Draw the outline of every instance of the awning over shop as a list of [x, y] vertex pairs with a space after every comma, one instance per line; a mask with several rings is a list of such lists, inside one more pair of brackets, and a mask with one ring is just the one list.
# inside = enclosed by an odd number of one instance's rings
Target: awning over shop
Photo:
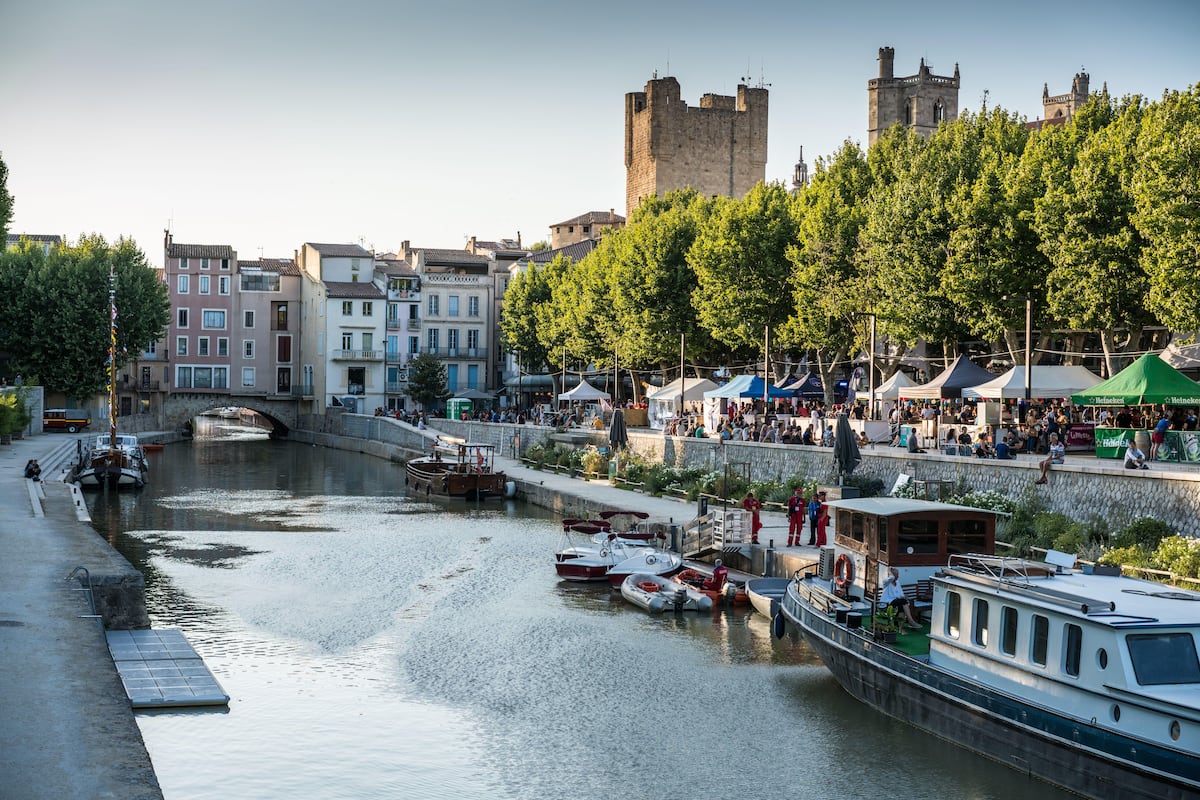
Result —
[[1086, 390], [1072, 395], [1072, 402], [1078, 405], [1133, 405], [1156, 404], [1181, 405], [1200, 405], [1200, 384], [1190, 379], [1164, 361], [1156, 354], [1148, 353], [1111, 378]]

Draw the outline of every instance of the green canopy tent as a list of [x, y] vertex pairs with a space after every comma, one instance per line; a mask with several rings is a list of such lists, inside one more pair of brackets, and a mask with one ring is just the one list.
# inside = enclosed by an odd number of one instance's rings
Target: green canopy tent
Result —
[[1108, 406], [1159, 404], [1193, 406], [1200, 405], [1200, 384], [1190, 379], [1165, 362], [1156, 354], [1148, 353], [1111, 378], [1086, 390], [1072, 395], [1072, 402], [1077, 405]]

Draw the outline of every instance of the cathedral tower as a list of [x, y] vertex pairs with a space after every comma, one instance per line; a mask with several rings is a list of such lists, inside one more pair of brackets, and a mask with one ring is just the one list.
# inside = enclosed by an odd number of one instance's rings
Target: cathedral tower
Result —
[[922, 58], [917, 75], [899, 78], [894, 77], [894, 49], [882, 46], [879, 50], [879, 76], [868, 81], [869, 116], [868, 125], [868, 147], [875, 143], [883, 131], [897, 123], [901, 123], [928, 137], [941, 122], [956, 119], [958, 112], [958, 95], [960, 84], [959, 69], [957, 63], [952, 77], [932, 75]]

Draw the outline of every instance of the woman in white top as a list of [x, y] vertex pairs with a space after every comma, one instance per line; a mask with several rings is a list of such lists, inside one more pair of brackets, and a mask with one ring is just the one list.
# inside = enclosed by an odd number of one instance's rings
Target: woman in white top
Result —
[[[894, 606], [902, 613], [909, 625], [916, 629], [920, 627], [920, 622], [914, 618], [910, 604], [898, 580], [898, 570], [892, 566], [889, 570], [889, 576], [885, 579], [881, 595], [881, 602], [886, 606]], [[903, 631], [903, 624], [901, 624], [901, 634]]]

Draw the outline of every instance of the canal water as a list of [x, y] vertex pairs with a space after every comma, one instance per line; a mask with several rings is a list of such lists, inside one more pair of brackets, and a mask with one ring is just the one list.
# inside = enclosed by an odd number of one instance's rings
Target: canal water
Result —
[[167, 800], [231, 798], [675, 798], [1062, 798], [1064, 794], [888, 719], [846, 696], [802, 641], [772, 641], [767, 620], [741, 608], [697, 616], [648, 616], [606, 587], [558, 582], [551, 563], [560, 528], [547, 512], [520, 503], [452, 504], [405, 497], [401, 466], [358, 454], [248, 436], [170, 445], [152, 457], [150, 483], [141, 493], [91, 497], [94, 526], [146, 575], [148, 606], [154, 628], [181, 628], [232, 698], [228, 710], [167, 710], [137, 713], [139, 725]]

